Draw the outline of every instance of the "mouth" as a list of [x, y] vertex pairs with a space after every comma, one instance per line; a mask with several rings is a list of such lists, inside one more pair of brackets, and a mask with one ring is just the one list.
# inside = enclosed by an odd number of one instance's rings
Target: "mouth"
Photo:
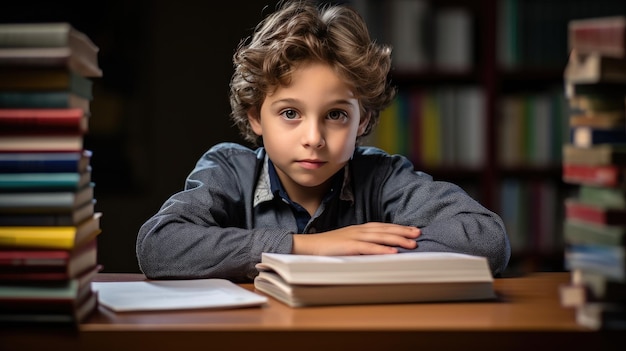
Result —
[[324, 161], [319, 160], [315, 159], [303, 159], [305, 160], [300, 160], [296, 161], [297, 164], [306, 169], [316, 169], [320, 168], [327, 163]]

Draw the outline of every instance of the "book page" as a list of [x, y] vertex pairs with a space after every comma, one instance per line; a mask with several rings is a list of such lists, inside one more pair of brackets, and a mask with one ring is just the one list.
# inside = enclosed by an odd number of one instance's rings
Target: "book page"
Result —
[[429, 261], [436, 260], [456, 259], [475, 260], [482, 260], [483, 258], [464, 254], [448, 252], [405, 252], [396, 254], [372, 255], [331, 256], [302, 255], [290, 254], [262, 253], [262, 255], [268, 258], [272, 258], [278, 261], [288, 263], [295, 263], [299, 262], [308, 263], [326, 263], [349, 262], [382, 262], [397, 261], [412, 260], [410, 261], [421, 260]]
[[230, 308], [262, 305], [267, 302], [267, 298], [243, 288], [227, 280], [221, 279], [197, 279], [191, 280], [134, 281], [130, 282], [92, 282], [93, 290], [98, 291], [100, 304], [116, 312], [162, 310], [194, 309], [207, 308]]

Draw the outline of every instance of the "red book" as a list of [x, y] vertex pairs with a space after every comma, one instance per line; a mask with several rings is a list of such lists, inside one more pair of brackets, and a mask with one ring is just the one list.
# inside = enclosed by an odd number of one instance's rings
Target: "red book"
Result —
[[94, 238], [88, 242], [72, 250], [51, 249], [47, 250], [14, 249], [6, 248], [0, 250], [0, 281], [61, 281], [77, 277], [80, 273], [84, 272], [97, 266], [97, 240]]
[[87, 132], [88, 128], [88, 117], [82, 109], [76, 108], [40, 109], [25, 109], [0, 109], [0, 134], [8, 135], [11, 134], [83, 134]]
[[626, 225], [626, 209], [602, 207], [600, 206], [587, 204], [572, 198], [570, 198], [565, 200], [565, 219], [574, 219], [598, 224], [609, 225]]
[[596, 166], [577, 164], [570, 164], [564, 163], [562, 167], [562, 176], [564, 182], [574, 184], [581, 184], [610, 187], [614, 187], [625, 184], [625, 176], [626, 168], [622, 166], [612, 165], [602, 165]]
[[570, 50], [573, 49], [582, 54], [586, 53], [597, 52], [603, 55], [615, 57], [626, 57], [626, 16], [610, 16], [608, 17], [599, 17], [573, 20], [569, 22], [568, 29], [568, 40]]

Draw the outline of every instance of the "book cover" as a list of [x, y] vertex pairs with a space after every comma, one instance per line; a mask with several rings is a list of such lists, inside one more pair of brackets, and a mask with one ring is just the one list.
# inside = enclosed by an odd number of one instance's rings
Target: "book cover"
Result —
[[90, 185], [75, 191], [54, 191], [32, 192], [0, 193], [0, 214], [4, 213], [7, 214], [26, 213], [35, 214], [69, 213], [82, 206], [94, 200], [94, 185], [92, 182]]
[[23, 134], [85, 134], [88, 130], [89, 116], [81, 109], [77, 108], [59, 109], [28, 109], [24, 108], [12, 109], [0, 108], [0, 135]]
[[79, 150], [81, 151], [63, 152], [12, 152], [0, 153], [0, 173], [48, 173], [59, 172], [63, 173], [74, 172], [81, 173], [87, 171], [92, 157], [92, 151], [88, 150]]
[[626, 209], [622, 208], [613, 208], [602, 205], [585, 203], [575, 198], [568, 198], [564, 200], [565, 208], [565, 219], [572, 219], [591, 222], [596, 224], [611, 225], [626, 225]]
[[21, 309], [27, 308], [29, 304], [31, 309], [37, 305], [41, 306], [48, 306], [56, 304], [74, 303], [80, 299], [81, 295], [84, 295], [86, 290], [92, 290], [90, 285], [93, 280], [102, 267], [97, 266], [80, 274], [74, 278], [60, 282], [53, 281], [49, 282], [41, 282], [37, 284], [33, 284], [30, 282], [13, 282], [0, 284], [0, 305], [2, 310], [12, 305], [17, 306], [22, 305]]
[[0, 55], [0, 91], [22, 91], [26, 92], [47, 91], [60, 90], [72, 93], [89, 100], [93, 99], [93, 81], [89, 78], [80, 75], [75, 72], [66, 69], [52, 68], [31, 68], [17, 67], [13, 65], [5, 66], [2, 65], [2, 58]]
[[626, 185], [625, 179], [626, 166], [606, 165], [595, 166], [563, 163], [562, 166], [562, 178], [565, 183], [576, 184], [584, 184], [593, 186], [608, 187], [620, 187]]
[[570, 127], [570, 138], [571, 144], [577, 147], [588, 147], [601, 144], [626, 144], [626, 128], [624, 124], [620, 127], [612, 128], [595, 128], [587, 126]]
[[[65, 52], [65, 56], [71, 68], [88, 77], [101, 77], [102, 73], [98, 61], [99, 48], [93, 43], [89, 37], [66, 22], [52, 22], [48, 23], [16, 23], [0, 24], [0, 53], [2, 50], [19, 49], [30, 50], [39, 53], [26, 56], [30, 58], [39, 57], [48, 57], [52, 51]], [[36, 63], [43, 62], [35, 60]]]
[[605, 128], [607, 129], [623, 127], [626, 123], [626, 113], [623, 111], [603, 111], [601, 112], [585, 112], [583, 113], [570, 115], [568, 122], [571, 127], [575, 127], [584, 126], [594, 128]]
[[568, 99], [578, 96], [585, 95], [602, 95], [610, 99], [623, 99], [626, 92], [626, 82], [612, 82], [602, 81], [594, 83], [582, 83], [565, 80], [564, 83], [565, 97]]
[[44, 249], [14, 248], [0, 247], [0, 281], [3, 285], [8, 282], [25, 282], [30, 281], [34, 282], [45, 281], [62, 281], [74, 278], [80, 274], [89, 270], [93, 269], [98, 265], [97, 260], [97, 239], [94, 238], [72, 249], [67, 250], [61, 249]]
[[578, 189], [578, 200], [584, 203], [610, 208], [626, 209], [626, 189], [622, 188], [614, 188], [585, 185], [580, 185]]
[[565, 244], [596, 244], [601, 245], [626, 246], [626, 226], [600, 224], [582, 220], [568, 218], [564, 220], [563, 229], [563, 236]]
[[91, 171], [89, 169], [81, 173], [72, 172], [64, 173], [57, 172], [53, 173], [0, 173], [0, 192], [56, 191], [68, 191], [81, 189], [87, 186], [91, 183]]
[[586, 84], [604, 82], [626, 82], [626, 71], [624, 67], [626, 64], [626, 57], [621, 58], [606, 56], [598, 52], [592, 52], [584, 54], [580, 54], [575, 50], [570, 51], [569, 59], [564, 72], [564, 80], [577, 84], [579, 83]]
[[44, 248], [53, 249], [71, 249], [81, 245], [87, 241], [91, 240], [101, 232], [100, 221], [102, 213], [97, 212], [91, 217], [75, 226], [6, 226], [0, 227], [0, 247]]
[[101, 267], [98, 266], [81, 274], [75, 278], [61, 282], [41, 283], [37, 284], [16, 282], [9, 284], [0, 285], [0, 323], [5, 323], [11, 325], [50, 323], [55, 324], [77, 324], [85, 319], [97, 306], [97, 293], [92, 290], [91, 283]]
[[0, 226], [74, 226], [94, 215], [95, 211], [95, 206], [96, 200], [94, 199], [84, 204], [66, 212], [54, 213], [6, 213], [0, 212]]
[[597, 52], [607, 56], [618, 57], [626, 57], [626, 17], [622, 16], [608, 16], [604, 17], [584, 18], [569, 21], [567, 30], [568, 36], [568, 46], [570, 50], [574, 49], [581, 53], [588, 53]]
[[411, 252], [388, 255], [334, 256], [321, 256], [263, 253], [261, 262], [257, 264], [259, 274], [254, 281], [255, 288], [291, 306], [297, 307], [313, 305], [378, 303], [490, 299], [496, 297], [493, 288], [493, 279], [486, 258], [452, 253]]
[[67, 91], [0, 91], [0, 108], [9, 108], [13, 109], [20, 108], [28, 108], [37, 109], [41, 108], [46, 109], [71, 109], [76, 108], [80, 109], [86, 114], [90, 114], [91, 110], [91, 100]]
[[579, 147], [569, 143], [563, 145], [562, 163], [571, 164], [593, 166], [619, 165], [621, 166], [626, 165], [626, 145], [603, 144], [599, 145], [595, 145], [588, 147]]
[[570, 270], [580, 270], [584, 272], [590, 272], [600, 274], [614, 280], [624, 281], [626, 278], [626, 268], [625, 253], [626, 247], [622, 246], [576, 243], [578, 244], [570, 244], [566, 246], [564, 259], [565, 269]]
[[572, 114], [590, 114], [604, 112], [611, 112], [624, 113], [626, 107], [623, 100], [611, 95], [607, 96], [598, 94], [594, 95], [590, 94], [591, 95], [584, 95], [574, 96], [567, 101]]
[[76, 327], [97, 309], [98, 305], [98, 294], [90, 289], [85, 289], [84, 297], [76, 301], [68, 301], [60, 303], [50, 304], [33, 304], [30, 302], [27, 304], [17, 304], [12, 303], [0, 312], [0, 325], [21, 326], [44, 325], [48, 326], [55, 325], [67, 325]]
[[84, 150], [84, 135], [81, 133], [77, 134], [67, 134], [45, 135], [31, 134], [9, 135], [3, 135], [0, 139], [0, 152], [9, 152], [13, 153], [20, 152], [78, 152]]

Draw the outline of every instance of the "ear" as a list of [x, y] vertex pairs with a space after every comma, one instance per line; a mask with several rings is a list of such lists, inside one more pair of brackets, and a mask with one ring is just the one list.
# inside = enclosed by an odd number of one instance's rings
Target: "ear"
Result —
[[248, 110], [247, 114], [250, 125], [254, 133], [259, 136], [262, 136], [262, 127], [260, 121], [260, 116], [257, 109], [253, 107]]
[[359, 123], [358, 132], [357, 136], [362, 136], [365, 131], [368, 124], [370, 120], [370, 116], [371, 116], [370, 112], [365, 112]]

